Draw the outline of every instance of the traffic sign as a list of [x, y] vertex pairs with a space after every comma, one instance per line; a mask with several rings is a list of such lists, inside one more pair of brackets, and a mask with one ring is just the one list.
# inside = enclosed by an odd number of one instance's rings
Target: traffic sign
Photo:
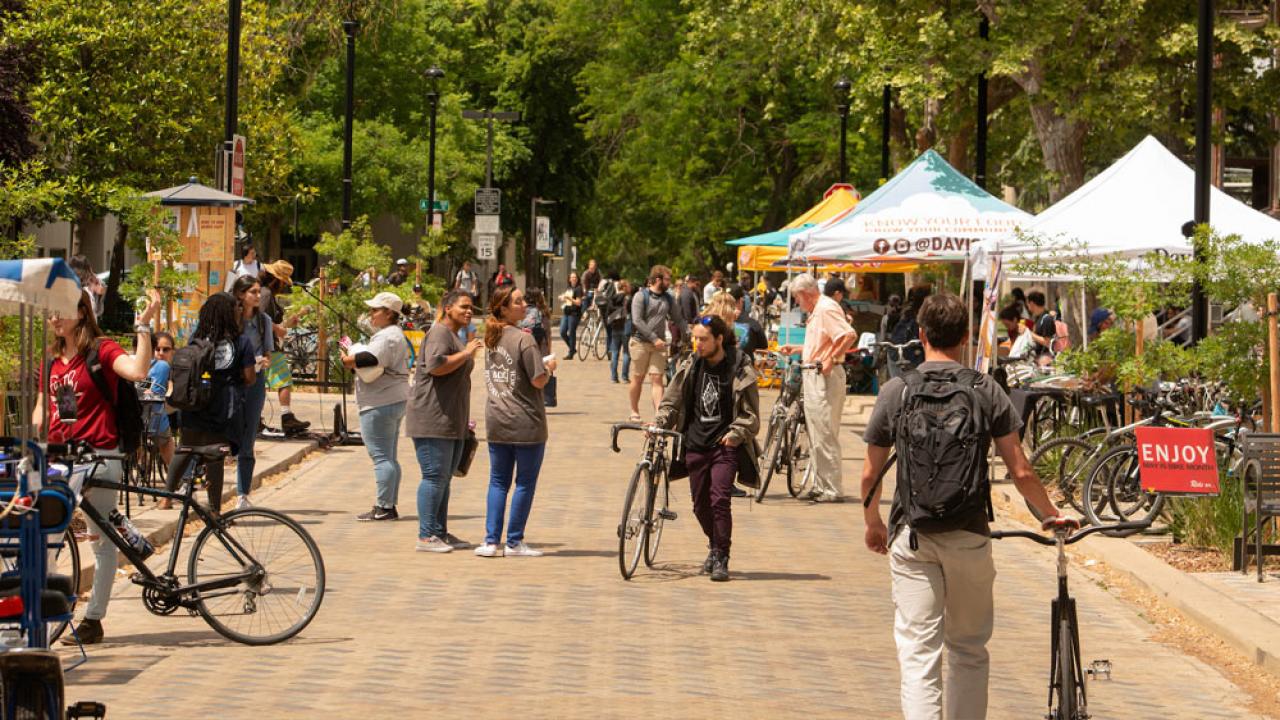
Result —
[[231, 177], [230, 190], [233, 195], [244, 196], [245, 166], [245, 136], [235, 135], [233, 139], [233, 146], [231, 162]]
[[473, 233], [472, 238], [477, 251], [477, 258], [483, 260], [491, 260], [496, 258], [496, 251], [500, 235], [493, 233], [483, 233], [478, 231]]
[[[450, 210], [450, 204], [448, 200], [436, 200], [433, 204], [433, 211], [442, 213]], [[421, 212], [426, 213], [427, 211], [427, 200], [424, 198], [420, 200], [419, 207]]]
[[492, 234], [496, 235], [500, 233], [500, 215], [477, 215], [475, 218], [475, 231], [478, 233]]
[[475, 213], [478, 215], [500, 215], [501, 211], [501, 191], [497, 188], [477, 188], [475, 192], [474, 199]]

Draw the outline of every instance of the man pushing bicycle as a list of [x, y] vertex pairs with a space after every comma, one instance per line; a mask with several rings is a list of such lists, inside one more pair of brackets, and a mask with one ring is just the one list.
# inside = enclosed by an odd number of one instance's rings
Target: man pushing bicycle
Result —
[[683, 433], [682, 449], [689, 476], [694, 513], [709, 541], [710, 552], [702, 568], [712, 581], [721, 582], [729, 580], [728, 564], [732, 531], [731, 493], [736, 475], [745, 486], [754, 487], [758, 482], [758, 448], [755, 439], [759, 426], [759, 393], [751, 356], [738, 351], [734, 332], [720, 317], [707, 315], [691, 325], [696, 352], [677, 369], [657, 411], [654, 425]]
[[[994, 568], [988, 526], [992, 516], [987, 455], [993, 441], [1018, 490], [1041, 518], [1055, 518], [1059, 514], [1023, 453], [1018, 435], [1021, 422], [1005, 392], [989, 377], [963, 367], [960, 360], [968, 333], [968, 315], [962, 299], [946, 293], [927, 297], [918, 313], [919, 334], [926, 355], [923, 364], [884, 384], [863, 437], [868, 446], [862, 476], [867, 548], [890, 557], [895, 614], [894, 633], [901, 673], [901, 706], [907, 720], [944, 718], [942, 652], [946, 647], [948, 671], [945, 686], [945, 717], [971, 719], [986, 716], [989, 661], [986, 645], [992, 633]], [[890, 460], [890, 448], [896, 448], [897, 480], [888, 529], [879, 515], [880, 479]]]

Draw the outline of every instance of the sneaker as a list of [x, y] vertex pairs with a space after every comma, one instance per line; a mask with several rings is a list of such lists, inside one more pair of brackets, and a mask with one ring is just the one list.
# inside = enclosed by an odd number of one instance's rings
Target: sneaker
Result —
[[84, 618], [71, 635], [66, 636], [61, 639], [62, 644], [73, 646], [77, 644], [89, 645], [101, 643], [104, 638], [104, 631], [100, 620]]
[[710, 551], [702, 566], [701, 574], [706, 575], [710, 574], [713, 571], [716, 554], [714, 551]]
[[738, 498], [747, 497], [748, 493], [744, 490], [736, 485], [731, 486], [730, 492], [730, 496], [734, 498]]
[[421, 552], [444, 553], [452, 552], [454, 548], [450, 546], [447, 542], [437, 537], [430, 537], [425, 540], [418, 539], [415, 546], [415, 550]]
[[486, 543], [475, 549], [475, 555], [482, 557], [504, 557], [504, 546], [500, 544]]
[[383, 508], [379, 506], [373, 506], [371, 511], [357, 516], [356, 519], [363, 522], [370, 521], [380, 521], [395, 520], [399, 517], [395, 508]]
[[238, 499], [236, 507], [237, 510], [244, 509], [251, 507], [252, 505], [248, 495], [241, 495]]
[[710, 575], [711, 582], [724, 582], [730, 579], [728, 567], [728, 563], [729, 559], [727, 555], [720, 553], [716, 553]]
[[506, 556], [511, 557], [539, 557], [543, 556], [543, 552], [537, 550], [530, 547], [522, 541], [514, 545], [508, 545], [505, 549]]
[[446, 532], [442, 539], [447, 544], [452, 548], [457, 550], [468, 549], [472, 547], [472, 544], [467, 541], [461, 539], [451, 533]]

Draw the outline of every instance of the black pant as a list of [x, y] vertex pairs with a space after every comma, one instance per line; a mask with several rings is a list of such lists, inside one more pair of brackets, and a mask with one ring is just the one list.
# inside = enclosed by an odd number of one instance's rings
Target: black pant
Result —
[[[204, 469], [210, 509], [217, 513], [221, 507], [225, 459], [220, 457], [216, 460], [207, 461]], [[190, 428], [183, 428], [181, 432], [181, 445], [196, 446], [227, 443], [227, 439], [223, 435]], [[185, 473], [185, 459], [182, 453], [177, 453], [172, 461], [167, 478], [167, 491], [174, 492]]]

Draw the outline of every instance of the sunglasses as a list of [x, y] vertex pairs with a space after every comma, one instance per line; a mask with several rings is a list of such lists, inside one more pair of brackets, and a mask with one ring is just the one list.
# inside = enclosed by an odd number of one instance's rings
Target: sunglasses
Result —
[[699, 318], [698, 323], [703, 326], [708, 327], [712, 324], [712, 316], [707, 315]]

